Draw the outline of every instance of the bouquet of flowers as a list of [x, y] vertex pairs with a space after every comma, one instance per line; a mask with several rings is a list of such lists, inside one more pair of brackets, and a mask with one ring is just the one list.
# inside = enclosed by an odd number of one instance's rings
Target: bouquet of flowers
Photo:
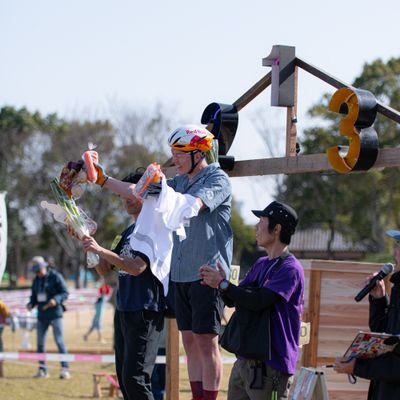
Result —
[[[83, 211], [82, 209], [78, 208], [73, 198], [68, 196], [61, 187], [58, 179], [54, 178], [50, 184], [52, 190], [56, 200], [58, 207], [42, 201], [41, 206], [51, 212], [57, 221], [70, 225], [81, 239], [84, 235], [89, 235], [94, 233], [97, 227], [95, 222], [88, 217]], [[87, 256], [87, 261], [88, 267], [93, 267], [99, 264], [99, 258], [97, 254], [88, 251]]]
[[88, 150], [84, 152], [81, 159], [77, 161], [69, 161], [63, 168], [59, 180], [59, 185], [70, 198], [74, 197], [76, 199], [80, 197], [85, 190], [85, 186], [88, 182], [95, 183], [97, 179], [97, 171], [94, 164], [98, 164], [98, 153], [94, 149], [96, 146], [89, 142], [88, 146]]

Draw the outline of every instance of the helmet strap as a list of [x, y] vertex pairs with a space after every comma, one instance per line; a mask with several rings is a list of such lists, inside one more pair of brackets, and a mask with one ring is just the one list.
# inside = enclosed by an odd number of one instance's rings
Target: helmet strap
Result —
[[187, 174], [191, 174], [194, 170], [196, 167], [201, 161], [205, 156], [205, 155], [203, 152], [202, 155], [203, 155], [201, 159], [199, 161], [195, 162], [194, 157], [195, 154], [199, 152], [199, 150], [193, 150], [191, 151], [190, 152], [191, 160], [191, 164], [192, 164], [191, 168]]

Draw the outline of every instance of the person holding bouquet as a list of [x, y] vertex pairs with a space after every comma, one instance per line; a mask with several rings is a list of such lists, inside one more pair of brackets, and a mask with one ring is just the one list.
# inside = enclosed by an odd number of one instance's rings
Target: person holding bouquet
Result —
[[[149, 266], [149, 260], [146, 255], [130, 247], [130, 239], [135, 227], [135, 223], [141, 211], [143, 200], [138, 197], [131, 197], [121, 196], [125, 210], [132, 217], [133, 221], [115, 240], [116, 244], [111, 251], [103, 247], [91, 236], [83, 236], [82, 243], [85, 251], [90, 251], [100, 256], [100, 263], [94, 267], [100, 275], [105, 275], [114, 270], [118, 275], [118, 287], [116, 295], [116, 309], [114, 319], [115, 364], [120, 389], [125, 400], [154, 400], [151, 388], [151, 378], [164, 325], [164, 316], [165, 302], [162, 284], [153, 274]], [[131, 184], [137, 183], [143, 174], [137, 169], [136, 173], [127, 175], [122, 181]]]

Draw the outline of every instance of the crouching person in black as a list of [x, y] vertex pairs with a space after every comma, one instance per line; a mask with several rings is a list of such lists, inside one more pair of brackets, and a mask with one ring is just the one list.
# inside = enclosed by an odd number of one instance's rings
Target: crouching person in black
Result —
[[[231, 331], [227, 340], [225, 332], [220, 342], [224, 348], [230, 341], [237, 350], [228, 349], [236, 353], [237, 359], [231, 371], [228, 390], [228, 400], [279, 400], [288, 399], [290, 386], [293, 380], [298, 353], [298, 343], [300, 335], [300, 318], [304, 302], [304, 273], [301, 264], [287, 249], [297, 224], [297, 214], [292, 208], [282, 203], [274, 201], [263, 210], [253, 212], [260, 220], [257, 225], [256, 236], [258, 245], [266, 249], [268, 255], [258, 259], [238, 286], [231, 284], [225, 277], [221, 268], [204, 265], [199, 269], [202, 283], [221, 290], [227, 306], [236, 306], [236, 316], [241, 321], [237, 326], [241, 339]], [[257, 349], [262, 347], [268, 345], [261, 353], [257, 355]]]

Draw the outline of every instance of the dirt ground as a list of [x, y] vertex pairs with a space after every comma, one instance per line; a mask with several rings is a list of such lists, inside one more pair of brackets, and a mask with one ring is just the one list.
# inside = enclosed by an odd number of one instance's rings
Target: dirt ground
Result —
[[[16, 400], [29, 398], [33, 392], [43, 400], [72, 399], [82, 399], [92, 398], [93, 390], [92, 375], [96, 372], [105, 371], [113, 372], [114, 364], [103, 364], [76, 362], [70, 364], [72, 379], [67, 383], [58, 379], [58, 373], [59, 367], [58, 363], [49, 363], [50, 377], [46, 382], [34, 380], [30, 377], [36, 372], [37, 365], [35, 361], [18, 361], [6, 360], [4, 364], [5, 376], [0, 382], [1, 386], [7, 389], [7, 397], [2, 397], [5, 395], [3, 389], [0, 392], [0, 400]], [[112, 354], [113, 332], [113, 318], [114, 310], [112, 306], [107, 304], [104, 315], [103, 326], [103, 337], [105, 342], [98, 341], [97, 335], [94, 331], [86, 342], [82, 339], [91, 323], [94, 311], [88, 307], [77, 310], [68, 310], [64, 315], [64, 327], [66, 343], [70, 354], [81, 353]], [[36, 347], [36, 331], [26, 334], [24, 330], [11, 331], [10, 327], [6, 327], [3, 334], [4, 352], [17, 352], [34, 351]], [[191, 400], [190, 388], [185, 364], [180, 364], [180, 380], [179, 385], [180, 391], [179, 400]], [[226, 400], [227, 381], [232, 365], [228, 364], [224, 366], [224, 375], [219, 400]], [[48, 352], [58, 352], [50, 331], [46, 343]], [[26, 349], [22, 346], [30, 343], [30, 349]], [[180, 355], [185, 355], [182, 347], [180, 345]], [[66, 389], [69, 393], [67, 396]]]

